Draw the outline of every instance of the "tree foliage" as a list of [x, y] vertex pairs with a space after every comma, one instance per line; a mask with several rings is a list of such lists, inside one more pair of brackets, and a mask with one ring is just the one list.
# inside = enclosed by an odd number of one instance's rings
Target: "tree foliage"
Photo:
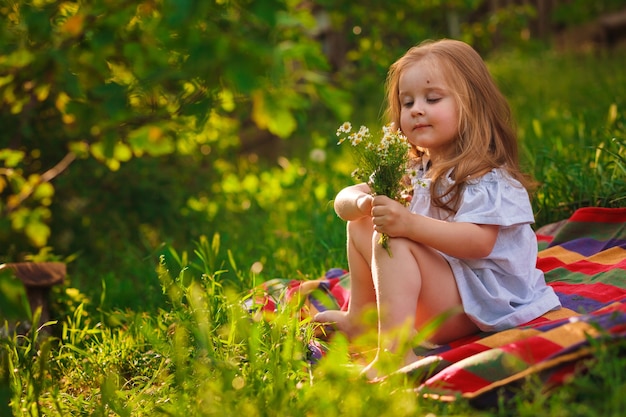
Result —
[[[306, 111], [315, 100], [337, 108], [336, 92], [326, 78], [327, 65], [319, 45], [310, 35], [316, 24], [311, 14], [293, 1], [239, 1], [149, 0], [142, 2], [108, 0], [64, 1], [33, 0], [4, 2], [0, 9], [0, 122], [4, 128], [0, 157], [3, 166], [0, 172], [0, 240], [18, 243], [20, 235], [26, 237], [32, 249], [43, 247], [49, 240], [51, 208], [55, 197], [54, 178], [63, 173], [73, 175], [75, 159], [93, 159], [113, 171], [136, 158], [199, 154], [211, 159], [238, 142], [238, 132], [247, 121], [257, 129], [285, 138], [297, 128], [297, 113]], [[90, 165], [93, 178], [82, 178], [96, 187], [106, 172]]]

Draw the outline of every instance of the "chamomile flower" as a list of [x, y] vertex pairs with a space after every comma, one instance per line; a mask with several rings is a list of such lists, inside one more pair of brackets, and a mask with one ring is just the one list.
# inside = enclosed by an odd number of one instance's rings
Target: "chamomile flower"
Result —
[[[352, 174], [353, 178], [368, 184], [374, 195], [384, 195], [401, 202], [406, 203], [405, 192], [405, 186], [401, 180], [406, 174], [409, 157], [410, 144], [406, 138], [401, 132], [394, 130], [392, 125], [387, 125], [382, 128], [382, 135], [380, 140], [374, 140], [368, 128], [362, 125], [357, 132], [352, 132], [352, 125], [348, 122], [344, 122], [337, 130], [337, 134], [340, 138], [338, 145], [348, 140], [355, 151], [357, 168]], [[388, 244], [389, 237], [383, 234], [379, 243], [391, 254]]]
[[342, 143], [347, 139], [348, 139], [353, 135], [349, 135], [352, 129], [352, 126], [350, 122], [345, 122], [337, 129], [336, 134], [336, 136], [341, 137], [337, 144], [339, 144], [338, 145]]

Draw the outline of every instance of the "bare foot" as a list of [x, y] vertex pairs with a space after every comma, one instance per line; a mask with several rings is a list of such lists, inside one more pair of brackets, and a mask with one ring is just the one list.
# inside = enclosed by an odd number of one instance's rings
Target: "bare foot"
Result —
[[361, 372], [368, 380], [373, 381], [381, 379], [387, 375], [421, 359], [411, 350], [405, 355], [403, 360], [400, 360], [397, 354], [387, 350], [379, 350], [374, 360], [365, 367]]
[[354, 318], [347, 312], [338, 310], [327, 310], [317, 314], [313, 317], [313, 321], [320, 323], [326, 323], [333, 324], [336, 328], [336, 329], [345, 334], [348, 340], [353, 340], [363, 333], [363, 328], [355, 322]]

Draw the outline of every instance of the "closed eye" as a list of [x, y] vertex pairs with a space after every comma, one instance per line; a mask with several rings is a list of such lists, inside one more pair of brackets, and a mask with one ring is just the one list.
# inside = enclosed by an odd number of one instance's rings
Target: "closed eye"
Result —
[[442, 99], [438, 97], [435, 98], [426, 98], [426, 102], [430, 104], [433, 104], [438, 102]]

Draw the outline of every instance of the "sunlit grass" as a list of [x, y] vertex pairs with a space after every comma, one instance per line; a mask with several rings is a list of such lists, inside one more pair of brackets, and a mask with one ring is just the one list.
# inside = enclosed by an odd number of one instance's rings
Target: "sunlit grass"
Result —
[[626, 75], [623, 70], [623, 52], [618, 50], [608, 55], [602, 53], [562, 55], [548, 50], [531, 59], [527, 56], [513, 53], [499, 55], [490, 62], [490, 68], [511, 104], [519, 133], [522, 163], [526, 169], [540, 183], [533, 201], [537, 223], [541, 225], [568, 217], [575, 209], [586, 206], [620, 207], [625, 205], [626, 184]]

